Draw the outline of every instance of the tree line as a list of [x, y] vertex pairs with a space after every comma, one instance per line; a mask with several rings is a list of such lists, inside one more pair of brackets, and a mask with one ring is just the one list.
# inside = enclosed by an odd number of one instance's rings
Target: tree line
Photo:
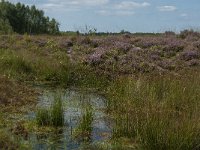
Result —
[[25, 5], [20, 3], [14, 4], [4, 0], [0, 0], [0, 33], [4, 33], [5, 34], [9, 33], [14, 32], [21, 34], [27, 33], [28, 34], [58, 34], [59, 32], [59, 24], [54, 18], [52, 19], [44, 15], [44, 11], [40, 10], [37, 9], [34, 5], [32, 6]]

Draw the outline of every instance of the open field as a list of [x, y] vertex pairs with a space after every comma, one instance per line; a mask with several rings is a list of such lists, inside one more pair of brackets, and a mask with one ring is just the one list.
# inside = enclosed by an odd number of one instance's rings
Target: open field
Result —
[[[85, 107], [80, 117], [74, 138], [84, 136], [83, 140], [86, 146], [77, 148], [87, 149], [91, 148], [106, 149], [146, 149], [152, 150], [156, 149], [161, 150], [195, 150], [200, 149], [200, 37], [200, 33], [191, 31], [185, 31], [180, 34], [171, 33], [146, 35], [127, 34], [107, 36], [84, 35], [64, 36], [53, 36], [43, 35], [39, 36], [19, 35], [0, 35], [0, 42], [0, 149], [33, 149], [35, 148], [29, 139], [32, 134], [47, 135], [44, 133], [58, 131], [68, 127], [70, 123], [65, 120], [68, 111], [72, 111], [68, 102], [65, 107], [65, 100], [66, 95], [57, 97], [58, 101], [51, 105], [49, 109], [37, 109], [38, 99], [38, 95], [42, 95], [45, 85], [48, 84], [53, 89], [78, 89], [78, 91], [88, 91], [103, 96], [105, 100], [102, 109], [93, 108], [93, 103], [87, 102], [80, 103]], [[103, 121], [96, 119], [96, 109], [101, 114], [105, 115], [109, 123], [109, 129], [105, 134], [110, 134], [104, 137], [105, 141], [96, 143], [92, 143], [92, 132], [94, 135], [95, 121]], [[32, 119], [26, 119], [26, 115], [31, 112], [36, 112], [36, 117]], [[58, 142], [52, 145], [47, 148], [57, 148], [62, 145], [55, 147]], [[86, 98], [78, 96], [82, 99]]]

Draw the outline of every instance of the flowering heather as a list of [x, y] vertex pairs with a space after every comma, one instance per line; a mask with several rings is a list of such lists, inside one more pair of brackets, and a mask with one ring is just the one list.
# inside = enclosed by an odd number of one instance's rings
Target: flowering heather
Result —
[[200, 55], [198, 51], [185, 51], [187, 52], [183, 52], [181, 55], [181, 59], [187, 61], [194, 59], [199, 59], [200, 57]]
[[133, 46], [129, 43], [121, 42], [122, 41], [117, 41], [113, 43], [113, 49], [117, 49], [121, 51], [125, 52], [129, 51], [132, 47]]
[[196, 41], [192, 43], [194, 47], [198, 49], [199, 51], [200, 49], [200, 40]]
[[134, 44], [139, 47], [145, 48], [149, 48], [153, 46], [155, 46], [164, 45], [165, 43], [165, 38], [164, 37], [160, 38], [162, 37], [143, 37], [145, 38], [141, 38], [141, 40], [136, 41]]
[[89, 56], [87, 60], [89, 63], [94, 65], [100, 63], [102, 60], [103, 53], [104, 55], [106, 52], [105, 48], [99, 47], [100, 48], [95, 48], [94, 50], [95, 52], [90, 55]]
[[[24, 51], [31, 53], [33, 52], [38, 52], [46, 57], [52, 56], [61, 53], [65, 53], [66, 56], [69, 56], [70, 60], [74, 63], [81, 63], [90, 65], [96, 69], [96, 70], [100, 69], [106, 71], [110, 70], [111, 72], [114, 70], [121, 73], [144, 72], [152, 70], [163, 71], [170, 71], [176, 68], [184, 69], [185, 68], [195, 66], [200, 66], [199, 62], [200, 56], [200, 40], [199, 33], [193, 32], [185, 32], [178, 35], [168, 33], [157, 35], [130, 35], [127, 37], [123, 35], [102, 36], [72, 36], [74, 37], [58, 36], [53, 37], [47, 36], [26, 36], [28, 35], [20, 36], [16, 35], [10, 36], [0, 36], [0, 48], [3, 49], [18, 50], [25, 58]], [[194, 39], [188, 39], [191, 35], [195, 37]], [[186, 36], [182, 39], [181, 35]], [[29, 50], [30, 52], [26, 51]]]
[[163, 49], [165, 51], [174, 51], [178, 52], [183, 50], [184, 48], [184, 42], [182, 40], [175, 38], [167, 38], [165, 42], [165, 46], [164, 44]]

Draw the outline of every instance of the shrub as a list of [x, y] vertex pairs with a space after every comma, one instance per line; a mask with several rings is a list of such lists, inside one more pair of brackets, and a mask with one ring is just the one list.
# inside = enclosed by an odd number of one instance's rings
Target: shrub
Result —
[[187, 52], [183, 52], [181, 55], [181, 59], [187, 61], [194, 59], [198, 59], [200, 56], [198, 51], [185, 51]]

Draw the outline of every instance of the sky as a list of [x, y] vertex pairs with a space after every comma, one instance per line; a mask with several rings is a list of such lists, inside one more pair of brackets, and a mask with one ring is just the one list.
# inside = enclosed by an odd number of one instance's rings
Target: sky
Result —
[[76, 31], [78, 30], [83, 32], [86, 30], [85, 26], [92, 29], [95, 28], [100, 32], [118, 32], [122, 30], [133, 32], [156, 32], [173, 31], [178, 32], [181, 30], [188, 28], [200, 28], [200, 0], [8, 0], [13, 3], [20, 2], [29, 5], [36, 5], [40, 9], [44, 10], [46, 16], [55, 18], [60, 24], [60, 31]]

